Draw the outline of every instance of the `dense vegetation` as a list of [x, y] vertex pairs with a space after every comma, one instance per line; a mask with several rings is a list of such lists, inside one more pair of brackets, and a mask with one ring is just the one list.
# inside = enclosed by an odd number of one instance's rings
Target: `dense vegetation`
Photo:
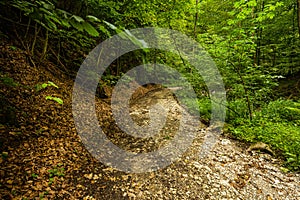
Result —
[[[65, 1], [57, 0], [12, 0], [0, 2], [1, 8], [1, 38], [15, 39], [17, 46], [27, 51], [29, 60], [35, 65], [47, 60], [57, 64], [59, 72], [67, 74], [73, 79], [86, 54], [100, 42], [122, 30], [143, 27], [161, 27], [177, 30], [189, 36], [201, 44], [210, 53], [222, 75], [226, 87], [227, 97], [227, 117], [224, 131], [241, 140], [248, 142], [256, 142], [261, 141], [270, 145], [277, 154], [285, 159], [286, 166], [292, 170], [300, 170], [300, 16], [300, 0], [240, 0], [234, 1], [212, 0], [189, 0], [185, 1], [155, 0], [150, 1], [132, 0], [113, 1], [109, 0], [69, 0]], [[114, 85], [120, 76], [134, 66], [144, 62], [151, 62], [162, 63], [172, 67], [183, 73], [193, 86], [199, 98], [198, 102], [203, 120], [208, 121], [210, 117], [210, 102], [206, 87], [202, 79], [197, 73], [193, 73], [194, 68], [176, 55], [161, 51], [152, 50], [132, 52], [121, 57], [112, 64], [105, 73], [101, 85]], [[2, 76], [2, 81], [12, 81], [8, 77]]]

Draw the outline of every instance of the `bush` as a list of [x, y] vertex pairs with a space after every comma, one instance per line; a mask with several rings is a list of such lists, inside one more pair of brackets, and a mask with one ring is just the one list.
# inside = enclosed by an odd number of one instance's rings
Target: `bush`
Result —
[[299, 102], [295, 102], [287, 100], [276, 100], [268, 104], [261, 109], [254, 112], [254, 116], [252, 121], [241, 117], [236, 119], [232, 120], [229, 126], [229, 130], [233, 135], [239, 139], [249, 142], [256, 142], [260, 141], [270, 145], [272, 149], [279, 153], [279, 154], [285, 158], [285, 164], [289, 169], [294, 170], [300, 170], [300, 106]]
[[267, 117], [270, 120], [276, 122], [280, 122], [284, 121], [288, 123], [290, 122], [294, 122], [295, 123], [299, 126], [300, 114], [300, 101], [296, 102], [295, 102], [288, 100], [275, 100], [277, 101], [270, 102], [267, 106], [262, 109], [261, 113], [262, 115]]

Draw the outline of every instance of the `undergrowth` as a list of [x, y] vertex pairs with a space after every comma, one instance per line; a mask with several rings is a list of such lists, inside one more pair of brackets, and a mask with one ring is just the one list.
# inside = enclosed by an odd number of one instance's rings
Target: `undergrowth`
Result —
[[259, 110], [255, 110], [252, 120], [242, 117], [238, 117], [234, 119], [229, 122], [228, 131], [236, 137], [241, 140], [248, 142], [263, 142], [270, 145], [273, 150], [277, 151], [278, 156], [283, 156], [285, 160], [285, 166], [289, 169], [293, 171], [300, 171], [300, 101], [295, 102], [288, 100], [277, 100], [269, 103], [264, 106]]

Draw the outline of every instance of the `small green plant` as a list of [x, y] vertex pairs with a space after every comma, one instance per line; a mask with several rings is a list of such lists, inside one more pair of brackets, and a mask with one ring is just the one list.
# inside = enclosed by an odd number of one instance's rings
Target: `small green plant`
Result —
[[[115, 84], [117, 83], [119, 78], [120, 78], [119, 76], [107, 75], [105, 76], [102, 77], [102, 78], [104, 82], [111, 86], [117, 85]], [[127, 79], [127, 76], [124, 77]], [[130, 81], [128, 77], [128, 81], [129, 80], [128, 82]]]
[[44, 197], [44, 193], [40, 193], [39, 196], [40, 199], [43, 199]]
[[55, 101], [60, 104], [62, 105], [63, 104], [63, 100], [61, 98], [50, 96], [46, 96], [45, 100], [46, 99], [47, 100], [51, 100]]
[[11, 192], [14, 197], [17, 193], [17, 191], [16, 190], [12, 190]]
[[163, 138], [166, 140], [170, 140], [172, 138], [168, 135], [167, 135]]
[[2, 77], [0, 77], [0, 81], [5, 85], [13, 87], [19, 86], [19, 83], [15, 82], [14, 79], [5, 75]]
[[3, 159], [7, 159], [8, 157], [8, 152], [3, 152], [2, 151], [1, 156]]
[[31, 175], [34, 179], [38, 177], [38, 175], [34, 173], [31, 174]]
[[59, 88], [57, 85], [50, 81], [46, 82], [48, 83], [38, 84], [36, 85], [35, 88], [37, 92], [46, 88], [50, 86], [57, 88]]
[[65, 175], [63, 174], [65, 173], [63, 173], [65, 169], [63, 167], [59, 168], [57, 167], [54, 167], [54, 168], [47, 171], [51, 174], [49, 174], [50, 178], [56, 176], [60, 177]]
[[13, 46], [10, 46], [9, 48], [14, 51], [17, 50], [17, 47]]
[[200, 115], [201, 119], [203, 119], [205, 121], [209, 121], [209, 120], [211, 117], [211, 100], [208, 98], [199, 98], [198, 101]]
[[[35, 88], [37, 92], [44, 89], [48, 87], [52, 87], [59, 88], [56, 84], [50, 81], [46, 82], [48, 83], [38, 84], [36, 85]], [[50, 96], [46, 96], [45, 99], [47, 100], [51, 100], [55, 101], [60, 104], [62, 105], [63, 104], [63, 100], [61, 98]]]
[[41, 200], [45, 198], [45, 195], [48, 195], [49, 193], [50, 192], [47, 191], [39, 193], [39, 197]]
[[52, 169], [48, 170], [49, 174], [49, 185], [50, 185], [54, 182], [54, 178], [55, 176], [58, 177], [63, 177], [64, 175], [64, 171], [66, 170], [62, 167], [61, 166], [60, 168], [61, 164], [59, 164]]
[[54, 183], [54, 178], [52, 177], [50, 178], [49, 179], [49, 183], [47, 184], [52, 185], [53, 181]]

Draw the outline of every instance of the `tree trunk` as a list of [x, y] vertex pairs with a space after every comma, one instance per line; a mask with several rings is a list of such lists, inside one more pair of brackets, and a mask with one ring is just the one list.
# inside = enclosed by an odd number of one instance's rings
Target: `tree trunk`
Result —
[[300, 0], [297, 0], [297, 9], [298, 23], [298, 32], [300, 36]]
[[[256, 34], [257, 38], [256, 45], [256, 50], [254, 62], [258, 67], [260, 65], [261, 53], [261, 47], [262, 35], [263, 35], [262, 33], [263, 29], [262, 29], [259, 24], [258, 28], [257, 26]], [[258, 11], [263, 12], [264, 10], [264, 1], [262, 1], [262, 3], [258, 9]]]
[[199, 16], [198, 10], [199, 0], [196, 0], [196, 11], [195, 15], [194, 28], [194, 39], [196, 39], [197, 35], [196, 36], [196, 31], [198, 20], [198, 14]]

